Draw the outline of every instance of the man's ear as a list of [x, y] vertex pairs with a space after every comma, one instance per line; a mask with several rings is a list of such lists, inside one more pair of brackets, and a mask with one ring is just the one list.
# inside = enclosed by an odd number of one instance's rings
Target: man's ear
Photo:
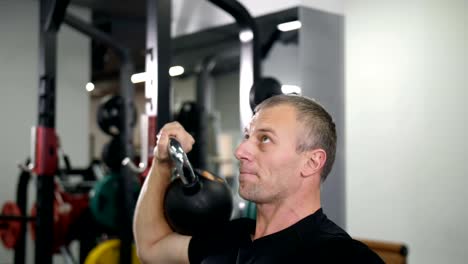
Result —
[[306, 160], [302, 169], [301, 174], [304, 177], [308, 177], [314, 175], [319, 175], [323, 168], [325, 164], [327, 158], [326, 153], [323, 149], [316, 149], [305, 152], [305, 156]]

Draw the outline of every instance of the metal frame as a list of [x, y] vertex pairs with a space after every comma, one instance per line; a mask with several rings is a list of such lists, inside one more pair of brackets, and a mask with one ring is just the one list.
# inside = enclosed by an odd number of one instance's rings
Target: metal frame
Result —
[[55, 132], [55, 106], [56, 72], [57, 34], [60, 24], [60, 13], [65, 11], [67, 5], [66, 1], [58, 3], [52, 0], [41, 0], [39, 7], [39, 88], [38, 108], [39, 112], [38, 117], [36, 142], [33, 160], [34, 162], [33, 167], [34, 171], [37, 175], [37, 208], [36, 231], [35, 258], [35, 263], [52, 263], [53, 215], [54, 185], [54, 174], [58, 166], [57, 151], [57, 140]]
[[[147, 29], [146, 58], [146, 71], [147, 77], [145, 89], [146, 98], [149, 99], [146, 108], [147, 113], [153, 113], [157, 114], [158, 120], [158, 128], [172, 120], [170, 81], [167, 71], [170, 65], [170, 59], [171, 41], [170, 32], [171, 10], [170, 0], [164, 0], [160, 1], [152, 0], [147, 0]], [[250, 90], [254, 83], [258, 81], [261, 76], [261, 50], [257, 26], [254, 19], [243, 5], [236, 1], [220, 0], [208, 0], [212, 3], [233, 16], [240, 27], [240, 35], [248, 34], [251, 37], [246, 39], [241, 38], [240, 66], [240, 96], [241, 128], [251, 119], [252, 111], [242, 111], [242, 109], [250, 109], [249, 100], [249, 96]]]
[[[31, 177], [31, 173], [28, 170], [21, 168], [21, 172], [19, 177], [19, 181], [17, 187], [17, 191], [16, 202], [23, 216], [27, 216], [27, 205], [28, 197], [27, 193], [29, 182]], [[25, 264], [26, 246], [26, 237], [27, 225], [28, 221], [36, 219], [24, 218], [21, 222], [21, 230], [20, 237], [14, 250], [14, 264]], [[26, 164], [30, 162], [28, 161]]]
[[147, 78], [145, 86], [145, 96], [147, 100], [146, 107], [147, 114], [153, 114], [157, 115], [157, 128], [159, 129], [167, 123], [172, 121], [172, 96], [170, 86], [170, 78], [168, 72], [170, 66], [171, 36], [171, 0], [147, 0], [147, 25], [146, 48], [146, 74]]
[[207, 148], [207, 136], [208, 132], [206, 128], [208, 124], [208, 113], [212, 113], [213, 89], [213, 85], [211, 79], [211, 75], [214, 68], [216, 64], [216, 56], [210, 56], [205, 58], [200, 62], [199, 67], [199, 71], [197, 75], [196, 84], [196, 100], [199, 107], [200, 115], [200, 127], [197, 142], [198, 149], [192, 149], [192, 151], [199, 151], [195, 154], [200, 156], [198, 158], [198, 167], [206, 169], [208, 164], [207, 163], [208, 160], [207, 155], [208, 155]]
[[[122, 129], [120, 136], [120, 142], [123, 147], [125, 157], [133, 157], [131, 141], [132, 135], [130, 107], [133, 103], [134, 93], [133, 87], [130, 81], [130, 77], [133, 71], [133, 64], [127, 49], [118, 45], [113, 39], [77, 18], [71, 15], [65, 15], [69, 0], [62, 1], [46, 0], [41, 0], [39, 7], [39, 70], [38, 119], [37, 127], [33, 130], [31, 163], [26, 167], [37, 175], [37, 205], [36, 228], [35, 263], [52, 263], [53, 246], [53, 208], [55, 187], [54, 182], [54, 177], [58, 167], [58, 142], [55, 130], [55, 116], [57, 45], [57, 34], [63, 21], [80, 32], [106, 44], [116, 51], [121, 60], [121, 94], [124, 99], [125, 105], [123, 110]], [[131, 243], [133, 238], [131, 228], [131, 212], [133, 200], [131, 185], [135, 176], [133, 172], [122, 165], [120, 187], [123, 194], [121, 197], [123, 206], [119, 216], [121, 230], [119, 234], [121, 241], [121, 263], [130, 263], [131, 257]], [[15, 254], [15, 263], [24, 263], [25, 248], [23, 232]], [[18, 200], [23, 208], [24, 193], [18, 192]], [[25, 185], [21, 177], [19, 186]], [[29, 220], [23, 217], [23, 222]]]
[[[131, 109], [134, 101], [134, 88], [131, 82], [131, 75], [135, 69], [128, 49], [118, 44], [118, 42], [105, 33], [102, 32], [71, 14], [65, 16], [64, 22], [71, 27], [95, 40], [103, 43], [113, 49], [121, 61], [120, 72], [120, 94], [124, 101], [124, 106], [122, 110], [123, 114], [121, 120], [123, 129], [119, 133], [119, 141], [123, 151], [123, 156], [130, 160], [133, 158], [133, 147], [131, 141], [133, 138], [133, 131], [131, 123], [132, 117]], [[119, 188], [122, 195], [118, 197], [119, 203], [123, 205], [118, 212], [119, 228], [118, 235], [120, 239], [120, 263], [130, 263], [131, 259], [131, 245], [133, 240], [132, 227], [132, 211], [134, 202], [133, 191], [133, 183], [136, 178], [135, 172], [128, 167], [122, 164], [120, 169]]]
[[239, 37], [241, 41], [240, 62], [240, 81], [239, 100], [240, 122], [241, 131], [245, 127], [252, 117], [252, 113], [249, 102], [250, 91], [254, 83], [258, 82], [261, 76], [261, 50], [257, 25], [254, 19], [243, 5], [236, 1], [222, 0], [208, 0], [212, 3], [233, 16], [240, 28]]

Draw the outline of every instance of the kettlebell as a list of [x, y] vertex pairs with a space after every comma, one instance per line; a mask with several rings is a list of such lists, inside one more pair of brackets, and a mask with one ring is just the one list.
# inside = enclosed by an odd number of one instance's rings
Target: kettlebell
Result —
[[230, 219], [233, 207], [233, 200], [231, 192], [225, 180], [206, 171], [193, 169], [188, 159], [179, 142], [171, 137], [169, 142], [168, 151], [171, 158], [174, 163], [176, 177], [169, 185], [165, 195], [164, 201], [165, 215], [170, 226], [178, 233], [185, 235], [193, 235], [213, 230], [229, 221]]

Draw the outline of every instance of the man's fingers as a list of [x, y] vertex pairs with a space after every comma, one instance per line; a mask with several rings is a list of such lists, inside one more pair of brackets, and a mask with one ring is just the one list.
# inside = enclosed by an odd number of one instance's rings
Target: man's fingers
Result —
[[164, 130], [161, 130], [157, 138], [156, 152], [155, 154], [156, 158], [160, 159], [161, 160], [165, 160], [169, 159], [167, 150], [169, 142], [169, 138], [167, 134], [166, 134]]
[[169, 158], [167, 150], [169, 142], [169, 138], [173, 138], [177, 140], [181, 145], [183, 149], [186, 153], [190, 151], [195, 141], [193, 137], [177, 122], [172, 122], [163, 126], [159, 133], [157, 137], [157, 141], [156, 152], [155, 151], [156, 158], [163, 160]]

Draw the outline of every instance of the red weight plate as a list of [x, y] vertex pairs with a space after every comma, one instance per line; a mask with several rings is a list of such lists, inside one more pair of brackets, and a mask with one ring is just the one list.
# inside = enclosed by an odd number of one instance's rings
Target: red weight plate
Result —
[[[0, 226], [3, 226], [0, 229], [0, 237], [4, 246], [8, 249], [13, 249], [16, 245], [20, 237], [21, 229], [21, 225], [20, 221], [0, 220]], [[15, 203], [11, 201], [7, 201], [2, 208], [1, 214], [11, 216], [22, 216], [19, 208]]]

